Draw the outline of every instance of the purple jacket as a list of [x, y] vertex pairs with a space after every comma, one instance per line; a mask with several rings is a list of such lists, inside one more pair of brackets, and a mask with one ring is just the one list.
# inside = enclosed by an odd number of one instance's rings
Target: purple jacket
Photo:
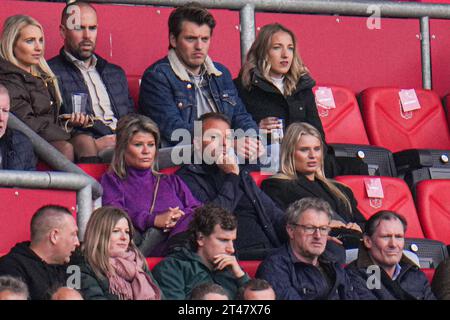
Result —
[[178, 206], [185, 214], [171, 231], [170, 236], [183, 231], [187, 230], [188, 225], [193, 216], [192, 212], [202, 204], [192, 194], [181, 178], [175, 175], [161, 175], [161, 179], [153, 213], [150, 216], [150, 210], [153, 198], [153, 194], [157, 179], [151, 170], [141, 170], [129, 167], [127, 169], [128, 176], [124, 179], [119, 178], [113, 171], [109, 171], [104, 174], [101, 179], [101, 184], [103, 188], [103, 205], [109, 205], [124, 209], [130, 217], [135, 228], [142, 232], [154, 226], [155, 216], [168, 210], [169, 206], [173, 208]]

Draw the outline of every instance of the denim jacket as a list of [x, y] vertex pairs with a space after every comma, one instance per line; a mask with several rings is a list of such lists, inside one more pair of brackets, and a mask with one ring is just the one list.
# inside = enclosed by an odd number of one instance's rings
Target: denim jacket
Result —
[[[144, 73], [140, 87], [139, 104], [140, 113], [150, 117], [158, 124], [163, 138], [173, 146], [178, 141], [171, 141], [172, 132], [177, 129], [187, 129], [193, 136], [194, 130], [194, 121], [198, 118], [195, 94], [195, 87], [185, 68], [179, 60], [174, 50], [170, 50], [168, 56], [158, 61], [148, 68]], [[226, 115], [231, 121], [233, 130], [239, 128], [244, 130], [253, 129], [257, 132], [258, 128], [252, 117], [246, 110], [245, 106], [239, 97], [229, 72], [223, 65], [213, 62], [208, 56], [205, 62], [206, 72], [210, 92], [218, 111]], [[192, 141], [184, 141], [190, 143]]]

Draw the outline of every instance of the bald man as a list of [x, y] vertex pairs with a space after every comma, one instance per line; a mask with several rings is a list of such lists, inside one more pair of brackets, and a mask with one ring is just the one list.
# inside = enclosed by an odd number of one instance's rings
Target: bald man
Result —
[[80, 293], [76, 290], [72, 288], [68, 287], [60, 287], [59, 289], [55, 291], [55, 293], [51, 296], [51, 300], [83, 300], [83, 299]]
[[98, 21], [95, 8], [86, 2], [76, 2], [66, 6], [63, 10], [61, 17], [60, 33], [64, 41], [64, 45], [59, 54], [47, 62], [57, 77], [61, 91], [63, 102], [61, 113], [68, 114], [75, 112], [81, 112], [90, 115], [95, 119], [93, 126], [86, 128], [75, 128], [73, 133], [85, 133], [84, 147], [90, 146], [87, 154], [97, 154], [97, 157], [86, 157], [80, 162], [97, 162], [102, 160], [98, 157], [107, 154], [112, 155], [111, 151], [114, 147], [116, 138], [114, 132], [119, 118], [134, 111], [134, 103], [129, 93], [128, 84], [125, 73], [121, 67], [110, 63], [95, 53], [97, 38]]
[[8, 91], [5, 86], [0, 83], [0, 170], [35, 170], [36, 161], [36, 157], [33, 151], [33, 147], [29, 139], [25, 135], [18, 131], [7, 128], [10, 110], [10, 99]]
[[41, 208], [33, 215], [31, 222], [31, 241], [19, 243], [5, 256], [0, 259], [0, 276], [5, 275], [9, 275], [20, 279], [26, 283], [32, 300], [42, 300], [50, 298], [50, 289], [65, 286], [68, 277], [67, 268], [72, 254], [79, 245], [79, 241], [77, 235], [78, 229], [75, 221], [70, 211], [64, 207], [53, 205], [49, 205]]

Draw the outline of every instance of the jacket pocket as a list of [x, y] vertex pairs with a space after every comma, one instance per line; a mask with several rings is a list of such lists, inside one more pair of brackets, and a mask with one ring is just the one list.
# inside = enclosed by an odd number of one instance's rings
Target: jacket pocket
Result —
[[225, 90], [220, 94], [220, 98], [222, 102], [222, 103], [226, 103], [232, 106], [232, 107], [236, 106], [237, 102], [237, 97], [235, 93], [230, 90]]

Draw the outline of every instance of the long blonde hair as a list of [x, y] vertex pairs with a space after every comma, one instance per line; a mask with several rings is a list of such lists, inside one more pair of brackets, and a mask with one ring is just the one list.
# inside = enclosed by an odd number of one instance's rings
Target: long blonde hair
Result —
[[[20, 65], [14, 54], [14, 49], [20, 36], [21, 31], [28, 26], [34, 26], [39, 28], [44, 36], [44, 31], [42, 26], [38, 21], [31, 17], [26, 15], [15, 15], [7, 18], [4, 23], [0, 41], [0, 57], [8, 61], [16, 66]], [[60, 106], [62, 101], [61, 94], [56, 76], [49, 67], [43, 55], [42, 55], [37, 66], [31, 66], [32, 75], [40, 76], [46, 83], [50, 82], [55, 88], [57, 105]], [[45, 36], [44, 38], [44, 50], [45, 48]]]
[[133, 250], [144, 261], [143, 268], [147, 269], [148, 267], [145, 259], [136, 246], [133, 241], [134, 228], [130, 219], [126, 212], [121, 209], [110, 206], [105, 206], [95, 210], [92, 214], [88, 222], [84, 238], [83, 249], [83, 253], [86, 261], [90, 266], [98, 277], [105, 277], [109, 274], [113, 275], [114, 271], [109, 262], [109, 243], [111, 236], [113, 230], [118, 221], [124, 218], [127, 220], [130, 232], [130, 238], [129, 249]]
[[255, 70], [258, 70], [263, 77], [269, 82], [272, 83], [269, 73], [271, 69], [271, 65], [269, 61], [268, 55], [270, 48], [273, 35], [278, 32], [283, 32], [288, 33], [291, 37], [294, 47], [293, 61], [289, 70], [285, 77], [284, 83], [285, 87], [284, 94], [286, 96], [292, 95], [295, 90], [300, 77], [309, 73], [300, 56], [297, 51], [297, 41], [295, 35], [292, 31], [280, 24], [276, 23], [272, 24], [269, 24], [262, 27], [256, 39], [253, 43], [247, 55], [246, 60], [240, 71], [240, 76], [243, 86], [248, 90], [250, 90], [252, 83], [252, 75]]
[[160, 135], [158, 127], [154, 121], [144, 115], [134, 114], [129, 114], [120, 118], [117, 125], [116, 134], [116, 143], [114, 155], [111, 164], [110, 169], [118, 176], [122, 179], [125, 179], [127, 175], [127, 166], [125, 160], [125, 155], [128, 145], [135, 134], [139, 132], [149, 133], [152, 134], [155, 140], [156, 150], [155, 158], [153, 164], [152, 169], [154, 173], [158, 174], [155, 169], [156, 167], [158, 151], [158, 147], [160, 139]]
[[352, 213], [352, 209], [351, 204], [348, 198], [335, 184], [340, 182], [327, 179], [324, 174], [324, 150], [323, 146], [324, 144], [320, 132], [313, 126], [307, 123], [301, 122], [293, 122], [287, 129], [281, 144], [280, 172], [272, 177], [277, 178], [292, 180], [298, 179], [298, 173], [295, 164], [295, 155], [296, 147], [302, 136], [312, 136], [316, 138], [320, 141], [320, 145], [322, 156], [321, 167], [314, 173], [314, 178], [324, 183], [334, 196], [341, 200], [346, 206], [350, 213]]

